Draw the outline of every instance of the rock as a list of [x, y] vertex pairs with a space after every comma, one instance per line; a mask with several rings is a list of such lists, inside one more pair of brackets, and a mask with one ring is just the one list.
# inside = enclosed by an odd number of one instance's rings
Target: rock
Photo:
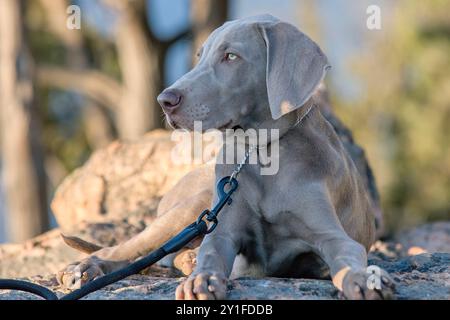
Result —
[[[60, 227], [65, 231], [70, 231], [82, 222], [101, 222], [127, 218], [136, 215], [143, 217], [152, 217], [161, 197], [172, 187], [188, 172], [200, 165], [195, 163], [190, 163], [188, 155], [194, 146], [192, 138], [192, 134], [186, 133], [182, 138], [178, 132], [177, 140], [186, 142], [177, 146], [176, 141], [171, 141], [171, 131], [155, 130], [136, 141], [121, 142], [117, 141], [105, 148], [94, 152], [86, 164], [69, 175], [58, 188], [51, 205], [54, 214]], [[206, 135], [202, 141], [202, 148], [211, 147], [210, 136]], [[211, 154], [206, 155], [202, 161], [206, 162], [214, 158], [217, 147], [214, 147]], [[178, 151], [177, 158], [174, 162], [171, 154]]]
[[[54, 229], [22, 244], [6, 244], [0, 246], [0, 278], [21, 277], [27, 277], [37, 275], [41, 275], [54, 274], [70, 263], [87, 256], [67, 246], [63, 241], [60, 235], [61, 230]], [[124, 219], [113, 223], [81, 223], [78, 231], [71, 233], [71, 234], [103, 246], [111, 246], [128, 239], [141, 231], [146, 227], [142, 220], [130, 219]]]
[[[379, 241], [373, 248], [369, 256], [369, 265], [376, 265], [388, 271], [397, 283], [396, 299], [450, 299], [450, 253], [430, 252], [409, 257], [405, 248], [401, 243]], [[51, 288], [61, 295], [65, 294], [58, 288], [54, 274], [66, 264], [82, 257], [82, 255], [64, 244], [59, 236], [59, 230], [53, 230], [21, 245], [0, 245], [0, 278], [23, 278]], [[260, 279], [242, 278], [229, 282], [229, 299], [340, 299], [339, 294], [330, 281], [321, 280], [267, 278]], [[86, 299], [173, 299], [175, 289], [180, 280], [178, 272], [170, 269], [154, 266], [139, 275], [135, 275], [91, 294]], [[124, 219], [113, 223], [84, 224], [76, 235], [101, 245], [112, 245], [128, 238], [140, 231], [143, 224]], [[34, 295], [13, 291], [0, 291], [0, 299], [36, 299]], [[438, 232], [449, 229], [443, 225], [438, 227], [430, 225], [419, 227], [401, 234], [411, 234], [425, 230], [434, 230]], [[430, 234], [427, 239], [444, 239]], [[442, 248], [443, 244], [434, 243], [434, 248]], [[430, 251], [431, 245], [426, 247]], [[450, 221], [444, 224], [450, 225]]]
[[395, 237], [395, 241], [399, 243], [410, 256], [418, 253], [433, 252], [441, 252], [450, 253], [450, 223], [446, 222], [435, 222], [405, 231], [401, 232]]
[[[337, 291], [330, 281], [289, 279], [267, 278], [262, 280], [254, 279], [242, 279], [230, 281], [229, 286], [229, 299], [236, 300], [263, 299], [333, 299], [338, 297]], [[84, 299], [95, 300], [167, 300], [174, 299], [175, 289], [181, 280], [176, 278], [168, 278], [138, 275], [134, 275], [89, 295]], [[27, 293], [5, 290], [7, 291], [0, 291], [0, 300], [5, 299], [23, 300], [36, 299], [40, 298]], [[44, 285], [57, 290], [56, 281], [53, 277], [36, 277], [29, 279], [36, 283]], [[56, 291], [59, 297], [65, 294], [60, 291]]]
[[407, 257], [396, 261], [392, 261], [369, 260], [369, 264], [372, 263], [377, 265], [389, 272], [397, 283], [397, 287], [396, 298], [401, 299], [450, 299], [450, 254], [446, 253], [428, 253]]
[[[397, 283], [396, 294], [396, 299], [450, 299], [450, 254], [444, 253], [435, 253], [403, 258], [397, 261], [382, 261], [378, 259], [370, 260], [369, 263], [375, 263], [389, 272]], [[281, 299], [341, 299], [340, 295], [330, 281], [324, 280], [292, 279], [268, 278], [260, 279], [243, 278], [230, 281], [228, 288], [228, 298], [237, 300], [258, 299], [274, 300]], [[85, 299], [100, 300], [140, 300], [173, 299], [175, 289], [181, 279], [162, 276], [158, 277], [142, 275], [135, 275], [88, 295]], [[64, 292], [60, 292], [53, 275], [29, 278], [28, 280], [51, 288], [57, 292], [58, 296], [62, 296]], [[5, 290], [0, 292], [0, 299], [40, 299], [30, 294], [14, 291]]]

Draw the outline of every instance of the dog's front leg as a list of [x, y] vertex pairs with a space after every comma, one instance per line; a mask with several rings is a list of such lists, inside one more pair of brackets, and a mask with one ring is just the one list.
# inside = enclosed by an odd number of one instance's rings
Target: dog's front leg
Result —
[[373, 274], [367, 271], [367, 254], [364, 246], [349, 237], [341, 225], [332, 207], [326, 200], [317, 203], [315, 207], [310, 207], [309, 214], [302, 216], [302, 233], [306, 236], [305, 240], [313, 246], [317, 252], [330, 268], [333, 283], [344, 295], [347, 299], [388, 299], [393, 297], [393, 291], [394, 285], [388, 274], [384, 270], [379, 269], [377, 282], [374, 286], [371, 277]]
[[[227, 280], [232, 270], [234, 261], [239, 249], [240, 237], [242, 233], [241, 227], [246, 223], [241, 221], [246, 219], [242, 215], [238, 215], [236, 211], [240, 211], [245, 206], [236, 199], [233, 203], [233, 207], [225, 207], [220, 214], [219, 218], [219, 222], [215, 230], [210, 234], [205, 237], [200, 247], [197, 259], [197, 265], [193, 273], [184, 281], [179, 285], [176, 291], [176, 299], [197, 300], [209, 300], [214, 299], [218, 300], [226, 298]], [[239, 216], [241, 220], [239, 224]]]
[[227, 279], [231, 272], [234, 260], [237, 254], [237, 248], [233, 240], [230, 237], [212, 233], [205, 238], [200, 248], [197, 260], [197, 267], [191, 275], [179, 285], [176, 291], [176, 300], [210, 300], [214, 299], [219, 300], [226, 298]]
[[333, 284], [343, 293], [346, 298], [359, 300], [364, 299], [370, 300], [389, 299], [393, 298], [393, 291], [394, 285], [388, 274], [381, 268], [376, 276], [380, 277], [374, 280], [379, 284], [374, 284], [371, 277], [375, 276], [367, 270], [367, 256], [364, 247], [347, 236], [344, 231], [339, 231], [333, 236], [322, 240], [318, 246], [322, 257], [328, 265], [332, 276]]
[[[122, 243], [112, 247], [106, 247], [94, 252], [84, 260], [73, 263], [67, 266], [57, 274], [57, 280], [63, 287], [71, 289], [76, 289], [95, 278], [114, 271], [123, 267], [135, 259], [157, 248], [195, 220], [200, 212], [206, 207], [211, 198], [210, 191], [206, 189], [183, 201], [169, 209], [157, 217], [147, 228], [137, 235]], [[181, 263], [181, 270], [183, 266]]]

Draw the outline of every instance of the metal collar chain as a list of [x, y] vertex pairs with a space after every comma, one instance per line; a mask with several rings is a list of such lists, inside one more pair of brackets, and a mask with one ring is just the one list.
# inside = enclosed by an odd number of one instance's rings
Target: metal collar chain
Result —
[[312, 109], [315, 105], [314, 103], [312, 104], [311, 104], [307, 110], [301, 117], [299, 116], [298, 116], [296, 121], [292, 126], [290, 129], [294, 128], [296, 126], [302, 122], [307, 115], [308, 117], [308, 115]]
[[236, 167], [233, 171], [230, 177], [230, 183], [232, 179], [236, 179], [243, 167], [246, 163], [250, 156], [257, 147], [256, 145], [250, 145], [249, 150], [247, 150], [245, 154], [243, 159], [241, 161]]
[[[240, 172], [255, 149], [261, 149], [267, 147], [267, 145], [262, 146], [258, 146], [254, 144], [252, 144], [246, 152], [243, 158], [237, 165], [233, 171], [230, 177], [230, 183], [232, 179], [236, 179]], [[307, 110], [301, 117], [297, 115], [297, 119], [295, 122], [289, 129], [290, 130], [299, 125], [310, 112], [315, 105], [316, 104], [311, 104]]]

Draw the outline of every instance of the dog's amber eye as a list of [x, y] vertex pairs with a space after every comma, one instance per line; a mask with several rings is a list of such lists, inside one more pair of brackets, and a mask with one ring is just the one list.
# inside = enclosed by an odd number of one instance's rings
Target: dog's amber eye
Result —
[[233, 61], [237, 59], [239, 57], [236, 54], [232, 53], [226, 53], [225, 55], [225, 59], [228, 61]]

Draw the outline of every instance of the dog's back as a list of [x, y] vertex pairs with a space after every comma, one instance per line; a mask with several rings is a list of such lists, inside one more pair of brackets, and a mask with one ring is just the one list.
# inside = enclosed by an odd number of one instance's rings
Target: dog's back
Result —
[[327, 91], [325, 86], [321, 84], [314, 96], [315, 101], [319, 107], [322, 114], [325, 118], [333, 127], [351, 158], [360, 174], [371, 200], [375, 218], [376, 233], [378, 238], [383, 232], [384, 227], [382, 213], [380, 203], [380, 199], [374, 175], [363, 150], [355, 141], [351, 132], [336, 116], [333, 112], [329, 100]]

